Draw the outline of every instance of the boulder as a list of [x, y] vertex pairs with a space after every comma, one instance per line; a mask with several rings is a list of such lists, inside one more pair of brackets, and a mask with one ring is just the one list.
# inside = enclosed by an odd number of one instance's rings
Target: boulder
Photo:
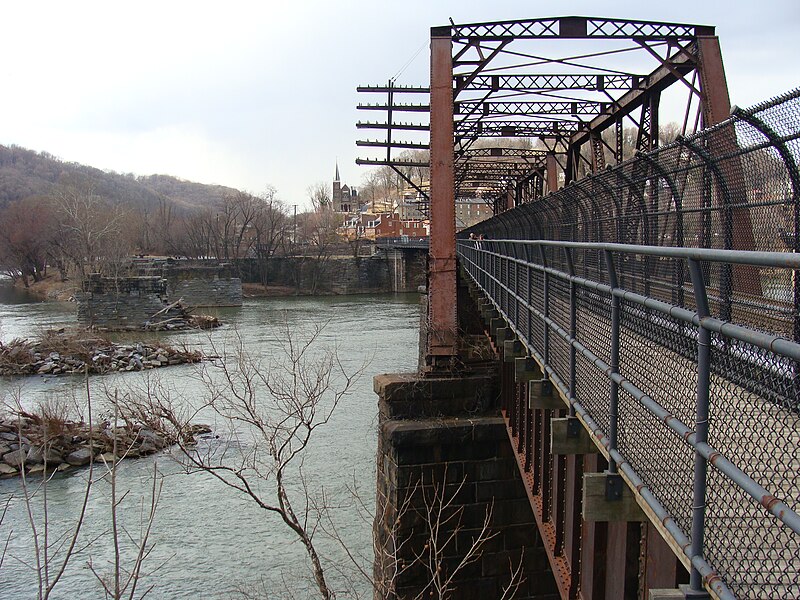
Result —
[[149, 443], [159, 449], [167, 445], [165, 441], [161, 435], [157, 433], [150, 429], [143, 428], [138, 431], [138, 438], [142, 440], [142, 444]]
[[91, 461], [92, 453], [90, 449], [84, 447], [74, 451], [67, 455], [66, 460], [67, 463], [74, 466], [80, 466], [88, 464]]
[[145, 439], [138, 448], [138, 454], [142, 456], [148, 455], [157, 452], [159, 448], [151, 441]]
[[187, 433], [192, 436], [196, 436], [211, 433], [212, 430], [211, 427], [205, 424], [193, 424], [188, 427]]
[[30, 447], [27, 452], [25, 458], [25, 462], [31, 465], [41, 464], [43, 461], [43, 456], [41, 448], [37, 447]]
[[0, 476], [9, 476], [18, 474], [18, 469], [11, 466], [3, 462], [0, 462]]
[[19, 449], [6, 453], [2, 458], [3, 462], [6, 464], [16, 468], [19, 468], [24, 465], [27, 453], [24, 449]]
[[112, 464], [116, 462], [119, 458], [111, 452], [105, 452], [98, 457], [100, 462], [101, 461], [108, 464]]
[[41, 447], [31, 447], [28, 452], [26, 459], [26, 462], [32, 464], [39, 464], [43, 463], [46, 457], [48, 464], [53, 465], [60, 464], [63, 460], [62, 454], [56, 449], [51, 447], [46, 451]]

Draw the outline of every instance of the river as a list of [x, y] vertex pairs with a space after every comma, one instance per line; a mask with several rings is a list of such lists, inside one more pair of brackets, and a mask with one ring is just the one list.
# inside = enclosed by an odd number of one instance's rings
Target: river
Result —
[[[221, 309], [216, 312], [227, 325], [211, 333], [164, 334], [169, 343], [203, 348], [231, 346], [239, 336], [248, 352], [263, 359], [279, 352], [284, 324], [294, 331], [304, 330], [311, 324], [326, 324], [319, 341], [326, 349], [336, 349], [345, 369], [352, 371], [367, 362], [366, 370], [351, 392], [343, 398], [330, 423], [316, 431], [302, 468], [311, 493], [324, 492], [344, 541], [366, 570], [371, 571], [371, 517], [358, 519], [350, 489], [355, 486], [368, 509], [374, 507], [377, 399], [372, 389], [372, 375], [384, 372], [412, 371], [416, 368], [419, 313], [418, 295], [383, 295], [339, 297], [248, 299], [240, 309]], [[153, 585], [147, 599], [243, 598], [240, 589], [269, 598], [314, 597], [304, 550], [277, 516], [270, 514], [205, 474], [187, 474], [168, 452], [140, 459], [123, 461], [118, 469], [117, 488], [126, 492], [120, 522], [134, 538], [140, 534], [142, 505], [146, 507], [155, 468], [163, 485], [150, 540], [155, 546], [145, 561], [136, 598]], [[102, 589], [87, 565], [105, 574], [113, 554], [108, 483], [101, 480], [94, 486], [78, 545], [82, 550], [74, 556], [51, 598], [104, 598]], [[8, 549], [0, 570], [0, 599], [36, 599], [33, 540], [18, 478], [0, 480], [0, 512], [7, 501], [9, 509], [0, 528], [0, 549], [10, 534]], [[0, 341], [33, 336], [49, 328], [75, 324], [74, 306], [37, 303], [13, 293], [0, 281]], [[66, 400], [83, 410], [86, 395], [80, 378], [36, 378], [0, 381], [0, 394], [7, 401], [17, 394], [28, 408], [42, 401]], [[85, 488], [86, 470], [57, 475], [47, 485], [47, 506], [52, 538], [73, 526]], [[342, 597], [372, 597], [368, 583], [355, 577], [342, 550], [319, 531], [317, 537], [330, 578]], [[204, 394], [197, 365], [182, 365], [149, 372], [180, 401], [190, 404]], [[144, 373], [91, 377], [94, 413], [100, 413], [104, 390], [127, 391], [149, 381]], [[32, 504], [40, 515], [42, 492]], [[337, 566], [349, 574], [339, 576]], [[293, 493], [301, 492], [293, 481]]]

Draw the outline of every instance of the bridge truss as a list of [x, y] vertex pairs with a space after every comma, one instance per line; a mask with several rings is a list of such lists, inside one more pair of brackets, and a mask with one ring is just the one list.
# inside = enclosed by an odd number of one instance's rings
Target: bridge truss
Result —
[[[396, 169], [430, 166], [430, 192], [426, 194], [431, 227], [426, 361], [431, 373], [451, 367], [458, 354], [457, 257], [475, 288], [506, 325], [510, 338], [558, 389], [564, 407], [531, 410], [527, 389], [511, 382], [504, 406], [511, 436], [563, 598], [601, 598], [596, 575], [612, 559], [626, 573], [626, 555], [603, 556], [624, 546], [632, 530], [625, 525], [596, 528], [581, 522], [580, 474], [604, 469], [627, 482], [657, 529], [690, 573], [688, 598], [800, 598], [800, 524], [797, 501], [798, 379], [800, 352], [800, 289], [796, 275], [800, 249], [799, 94], [736, 113], [732, 118], [719, 42], [710, 26], [580, 17], [563, 17], [434, 27], [431, 31], [431, 78], [429, 87], [359, 87], [360, 92], [389, 95], [387, 103], [359, 105], [361, 109], [385, 112], [385, 121], [359, 123], [358, 128], [383, 130], [385, 139], [358, 143], [387, 150], [384, 157], [358, 161]], [[602, 457], [549, 457], [550, 416], [569, 418], [592, 433]], [[457, 253], [453, 199], [478, 196], [493, 206], [496, 217], [461, 234]], [[661, 124], [678, 114], [677, 141], [663, 140]], [[651, 375], [655, 361], [677, 375], [675, 380]], [[766, 442], [769, 428], [781, 433], [775, 442]], [[487, 236], [483, 243], [466, 239], [468, 233]], [[407, 104], [394, 99], [416, 97]]]
[[[453, 122], [453, 141], [456, 163], [456, 196], [478, 194], [499, 209], [514, 203], [528, 202], [585, 174], [619, 162], [634, 150], [649, 150], [658, 146], [663, 94], [674, 118], [680, 117], [677, 130], [684, 135], [725, 118], [729, 109], [719, 46], [712, 27], [694, 25], [580, 17], [557, 18], [447, 26], [432, 29], [432, 38], [446, 38], [451, 46], [452, 94], [435, 113]], [[358, 109], [379, 113], [384, 119], [359, 121], [357, 128], [383, 132], [383, 139], [358, 141], [358, 146], [386, 149], [382, 157], [359, 159], [358, 164], [391, 166], [403, 174], [403, 169], [428, 166], [431, 103], [429, 86], [396, 86], [391, 80], [386, 86], [360, 86], [357, 91], [386, 98], [383, 102], [359, 103]], [[471, 149], [487, 147], [486, 137], [499, 149], [534, 149], [553, 158], [547, 170], [519, 161], [519, 169], [527, 169], [525, 177], [497, 172], [489, 183], [484, 177], [470, 177]], [[525, 178], [532, 185], [508, 189]]]

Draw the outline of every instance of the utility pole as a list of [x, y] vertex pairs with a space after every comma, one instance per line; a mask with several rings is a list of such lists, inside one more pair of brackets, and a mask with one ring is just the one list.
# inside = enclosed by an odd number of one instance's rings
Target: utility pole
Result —
[[297, 220], [297, 204], [292, 205], [294, 209], [293, 230], [293, 244], [297, 245], [296, 244]]

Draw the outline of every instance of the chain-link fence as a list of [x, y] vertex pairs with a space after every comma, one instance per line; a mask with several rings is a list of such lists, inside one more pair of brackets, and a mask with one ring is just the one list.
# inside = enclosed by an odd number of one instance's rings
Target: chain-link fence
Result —
[[[800, 598], [800, 406], [798, 393], [800, 365], [800, 197], [800, 90], [734, 115], [720, 125], [577, 182], [549, 196], [507, 212], [462, 233], [457, 248], [462, 265], [572, 404], [572, 413], [604, 433], [610, 461], [632, 483], [691, 561], [695, 587], [702, 577], [722, 598]], [[467, 239], [468, 233], [483, 234], [483, 241]]]

